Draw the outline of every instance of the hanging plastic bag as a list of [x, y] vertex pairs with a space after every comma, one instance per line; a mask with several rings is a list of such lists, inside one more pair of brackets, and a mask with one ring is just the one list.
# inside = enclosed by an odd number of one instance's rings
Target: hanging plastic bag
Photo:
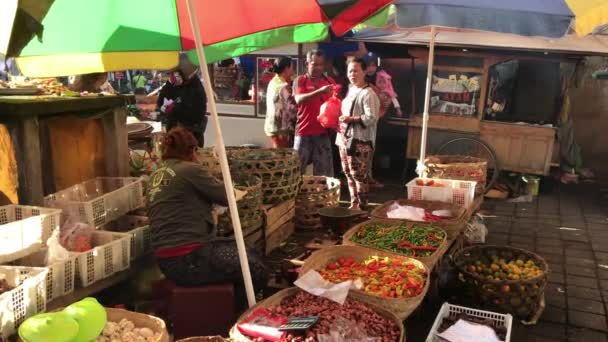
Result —
[[333, 95], [321, 105], [320, 112], [319, 116], [317, 118], [322, 127], [338, 130], [339, 124], [339, 118], [341, 115], [341, 100], [337, 97], [341, 89], [341, 85], [333, 85]]
[[78, 222], [70, 216], [61, 228], [60, 239], [60, 244], [69, 251], [74, 252], [85, 252], [92, 249], [92, 235], [95, 229], [85, 223]]

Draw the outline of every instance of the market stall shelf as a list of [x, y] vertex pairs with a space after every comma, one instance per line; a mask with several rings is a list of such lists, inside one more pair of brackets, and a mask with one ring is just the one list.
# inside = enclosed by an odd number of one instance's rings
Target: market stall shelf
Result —
[[[303, 290], [294, 287], [282, 290], [270, 297], [258, 303], [254, 306], [250, 308], [240, 316], [236, 323], [230, 331], [230, 338], [236, 342], [250, 342], [256, 340], [242, 335], [236, 325], [243, 321], [251, 315], [251, 313], [260, 308], [266, 308], [266, 309], [279, 306], [286, 299], [294, 296]], [[354, 301], [362, 303], [383, 318], [394, 323], [399, 331], [399, 337], [396, 341], [401, 342], [405, 342], [405, 329], [402, 320], [400, 319], [394, 314], [389, 311], [360, 299]], [[322, 298], [321, 298], [321, 300], [327, 300]], [[337, 305], [337, 303], [331, 302]]]
[[[426, 266], [421, 262], [415, 259], [402, 256], [397, 256], [393, 253], [355, 246], [335, 246], [321, 249], [306, 259], [299, 273], [300, 277], [304, 275], [309, 271], [314, 270], [318, 272], [326, 268], [329, 263], [335, 262], [341, 259], [349, 258], [358, 263], [364, 262], [372, 257], [386, 258], [390, 258], [400, 262], [407, 263], [416, 268], [422, 270], [425, 275], [421, 292], [415, 296], [409, 297], [403, 296], [394, 298], [368, 293], [363, 290], [351, 290], [348, 295], [355, 299], [361, 299], [392, 312], [401, 320], [407, 319], [412, 312], [418, 307], [424, 298], [428, 290], [430, 281], [430, 273]], [[405, 291], [407, 287], [405, 282], [408, 277], [404, 277], [398, 285]], [[415, 280], [419, 276], [412, 276]]]
[[466, 209], [462, 207], [453, 204], [435, 201], [401, 199], [389, 201], [374, 209], [370, 214], [371, 218], [375, 218], [385, 220], [392, 220], [406, 222], [421, 223], [425, 223], [425, 221], [417, 221], [405, 219], [389, 217], [389, 212], [393, 206], [409, 206], [423, 209], [427, 212], [433, 213], [431, 212], [438, 210], [449, 211], [453, 215], [449, 218], [433, 221], [432, 224], [441, 228], [448, 234], [448, 240], [453, 239], [462, 232], [466, 223]]
[[[126, 105], [133, 102], [133, 96], [94, 96], [72, 97], [42, 96], [0, 96], [0, 124], [7, 129], [0, 130], [3, 136], [0, 141], [10, 139], [13, 144], [2, 144], [0, 154], [14, 156], [9, 159], [9, 166], [17, 171], [18, 177], [13, 179], [4, 174], [0, 174], [4, 178], [0, 182], [2, 192], [10, 194], [16, 191], [18, 195], [18, 203], [26, 204], [42, 205], [44, 195], [86, 180], [100, 176], [125, 176], [129, 175], [128, 154], [128, 142], [126, 126]], [[78, 169], [72, 166], [79, 165]]]

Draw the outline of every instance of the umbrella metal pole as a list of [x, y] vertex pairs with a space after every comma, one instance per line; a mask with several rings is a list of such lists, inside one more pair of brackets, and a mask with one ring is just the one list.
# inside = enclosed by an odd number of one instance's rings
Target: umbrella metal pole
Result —
[[417, 167], [417, 173], [422, 177], [427, 177], [427, 171], [423, 161], [426, 159], [427, 136], [429, 115], [430, 100], [431, 94], [433, 72], [434, 60], [434, 54], [436, 31], [436, 26], [431, 26], [431, 34], [429, 54], [428, 60], [427, 77], [425, 91], [425, 96], [424, 109], [422, 123], [421, 141], [420, 150], [420, 158]]
[[189, 16], [195, 40], [197, 53], [203, 77], [205, 90], [208, 95], [208, 103], [215, 128], [217, 133], [216, 142], [218, 149], [219, 159], [222, 173], [227, 194], [231, 218], [233, 225], [235, 238], [238, 250], [241, 267], [249, 306], [256, 305], [255, 296], [242, 229], [237, 207], [232, 180], [230, 172], [222, 133], [219, 121], [215, 99], [208, 70], [198, 23], [198, 19], [195, 13], [194, 0], [188, 0], [187, 3]]

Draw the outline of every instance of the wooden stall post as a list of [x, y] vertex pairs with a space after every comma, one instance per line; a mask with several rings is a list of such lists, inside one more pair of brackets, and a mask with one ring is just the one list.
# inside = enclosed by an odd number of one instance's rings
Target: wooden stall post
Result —
[[125, 124], [127, 115], [127, 110], [123, 107], [115, 107], [111, 112], [103, 116], [102, 122], [104, 133], [106, 164], [106, 172], [107, 176], [120, 177], [128, 176], [129, 172], [128, 157], [129, 159], [128, 144], [128, 132]]
[[40, 149], [39, 123], [37, 117], [33, 116], [20, 121], [11, 127], [14, 149], [19, 152], [15, 154], [17, 158], [19, 186], [18, 189], [19, 203], [24, 204], [41, 206], [43, 203], [43, 186], [42, 167]]

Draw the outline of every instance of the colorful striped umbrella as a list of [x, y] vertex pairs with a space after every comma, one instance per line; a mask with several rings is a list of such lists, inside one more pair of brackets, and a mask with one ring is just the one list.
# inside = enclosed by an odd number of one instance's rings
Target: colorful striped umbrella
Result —
[[[19, 68], [25, 75], [39, 77], [71, 75], [94, 72], [130, 69], [171, 69], [177, 65], [179, 51], [188, 51], [193, 61], [198, 64], [195, 50], [195, 43], [187, 9], [187, 0], [55, 0], [42, 21], [44, 28], [42, 38], [31, 40], [22, 50], [17, 61]], [[329, 26], [336, 35], [342, 35], [361, 22], [375, 15], [390, 4], [393, 0], [296, 0], [283, 3], [276, 0], [225, 0], [218, 2], [207, 0], [196, 0], [196, 16], [198, 20], [208, 62], [213, 62], [267, 48], [293, 43], [317, 42], [327, 39]]]

